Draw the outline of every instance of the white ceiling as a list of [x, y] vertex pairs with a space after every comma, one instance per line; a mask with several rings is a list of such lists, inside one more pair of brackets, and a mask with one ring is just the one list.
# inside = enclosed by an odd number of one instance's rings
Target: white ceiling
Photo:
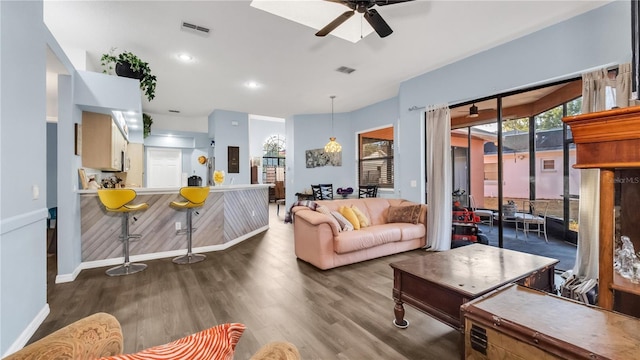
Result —
[[[395, 32], [389, 36], [381, 39], [374, 32], [355, 44], [330, 35], [323, 38], [314, 36], [316, 30], [251, 7], [248, 1], [68, 1], [44, 0], [44, 22], [67, 54], [87, 51], [88, 70], [100, 70], [99, 57], [114, 47], [121, 51], [131, 51], [147, 62], [158, 79], [155, 99], [150, 102], [143, 98], [143, 110], [150, 113], [170, 115], [169, 109], [180, 110], [180, 117], [207, 117], [215, 108], [275, 117], [285, 117], [296, 114], [326, 113], [331, 111], [330, 95], [336, 95], [335, 112], [351, 111], [396, 96], [401, 82], [605, 4], [609, 1], [415, 1], [376, 8]], [[182, 21], [210, 28], [210, 35], [205, 37], [181, 30]], [[357, 69], [352, 74], [346, 75], [335, 71], [340, 65]], [[181, 62], [176, 56], [181, 53], [188, 53], [195, 59], [190, 63]], [[257, 81], [261, 87], [249, 90], [243, 85], [249, 81]]]

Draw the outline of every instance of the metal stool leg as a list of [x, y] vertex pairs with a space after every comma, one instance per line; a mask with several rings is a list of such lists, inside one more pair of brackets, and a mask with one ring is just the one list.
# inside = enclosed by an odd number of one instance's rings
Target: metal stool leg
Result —
[[129, 213], [124, 211], [122, 218], [122, 233], [120, 237], [123, 245], [124, 264], [106, 270], [106, 274], [110, 276], [116, 276], [132, 274], [139, 272], [146, 269], [147, 265], [138, 263], [130, 263], [129, 254], [129, 239], [133, 237], [134, 238], [139, 237], [141, 235], [129, 234]]
[[177, 264], [187, 264], [196, 263], [202, 261], [206, 259], [206, 255], [202, 254], [192, 254], [192, 234], [193, 230], [192, 223], [192, 215], [193, 209], [188, 207], [187, 212], [187, 239], [188, 245], [187, 254], [174, 258], [172, 261]]

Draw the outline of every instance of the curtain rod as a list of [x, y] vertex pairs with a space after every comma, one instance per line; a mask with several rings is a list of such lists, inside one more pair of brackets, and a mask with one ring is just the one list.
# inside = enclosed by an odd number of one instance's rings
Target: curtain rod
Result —
[[413, 111], [422, 109], [426, 109], [425, 108], [424, 106], [420, 107], [414, 105], [414, 106], [411, 107], [407, 110], [409, 111]]

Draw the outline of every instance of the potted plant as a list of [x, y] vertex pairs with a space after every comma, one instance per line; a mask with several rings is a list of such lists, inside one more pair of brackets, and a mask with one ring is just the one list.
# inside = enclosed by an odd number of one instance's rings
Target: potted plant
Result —
[[115, 67], [115, 73], [119, 76], [134, 78], [140, 80], [140, 88], [145, 94], [148, 100], [151, 101], [155, 96], [156, 76], [151, 73], [148, 63], [143, 61], [132, 53], [126, 51], [114, 56], [115, 48], [112, 48], [108, 54], [103, 54], [101, 58], [101, 63], [104, 73], [113, 73]]
[[143, 113], [143, 138], [145, 138], [149, 136], [151, 130], [151, 126], [153, 122], [151, 117], [148, 114], [144, 113]]

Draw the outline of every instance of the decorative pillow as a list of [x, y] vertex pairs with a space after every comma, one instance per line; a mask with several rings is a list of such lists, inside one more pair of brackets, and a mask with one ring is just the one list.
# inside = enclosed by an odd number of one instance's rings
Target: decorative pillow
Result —
[[388, 210], [387, 223], [409, 223], [418, 224], [419, 218], [421, 211], [421, 205], [411, 205], [407, 206], [390, 206]]
[[324, 214], [329, 216], [331, 222], [332, 221], [334, 223], [340, 233], [342, 230], [342, 228], [338, 221], [333, 216], [331, 213], [331, 212], [327, 207], [322, 205], [318, 205], [316, 209], [316, 211]]
[[371, 226], [371, 223], [367, 216], [357, 207], [353, 204], [351, 207], [352, 210], [355, 214], [358, 219], [361, 228], [367, 227]]
[[166, 344], [146, 349], [134, 354], [127, 354], [100, 358], [100, 360], [132, 360], [155, 359], [193, 360], [208, 359], [233, 360], [235, 347], [242, 334], [246, 328], [244, 324], [236, 323], [228, 323], [219, 325]]
[[336, 219], [341, 226], [342, 231], [350, 231], [354, 230], [353, 225], [342, 215], [337, 211], [331, 211], [331, 215]]
[[360, 224], [358, 219], [356, 215], [351, 208], [344, 206], [340, 206], [339, 211], [353, 226], [354, 230], [359, 230], [360, 228]]

